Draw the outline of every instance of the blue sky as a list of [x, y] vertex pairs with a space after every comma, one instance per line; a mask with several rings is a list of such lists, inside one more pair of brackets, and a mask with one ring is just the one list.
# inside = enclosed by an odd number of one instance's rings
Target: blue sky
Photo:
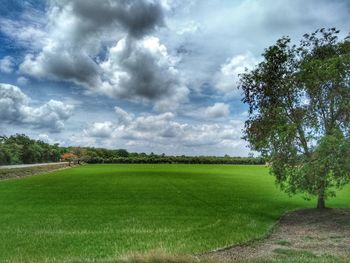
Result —
[[246, 156], [250, 151], [245, 142], [241, 139], [247, 107], [241, 103], [241, 92], [237, 89], [238, 75], [246, 69], [252, 69], [261, 59], [261, 53], [281, 36], [287, 35], [298, 42], [304, 33], [312, 32], [321, 27], [337, 27], [345, 36], [350, 30], [350, 2], [346, 0], [311, 0], [305, 1], [237, 0], [70, 0], [33, 1], [3, 0], [0, 5], [0, 134], [26, 133], [32, 137], [52, 143], [57, 142], [63, 145], [92, 146], [112, 148], [125, 148], [131, 151], [197, 155], [235, 155]]

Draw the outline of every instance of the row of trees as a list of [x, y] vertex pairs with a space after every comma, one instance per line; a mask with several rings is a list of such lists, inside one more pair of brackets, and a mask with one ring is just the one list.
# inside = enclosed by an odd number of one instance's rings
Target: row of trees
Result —
[[149, 154], [143, 153], [131, 153], [124, 149], [111, 149], [87, 147], [61, 147], [57, 144], [51, 145], [39, 140], [34, 140], [23, 134], [18, 134], [8, 137], [0, 137], [0, 165], [22, 164], [39, 163], [65, 161], [74, 162], [97, 163], [173, 163], [196, 164], [264, 164], [264, 158], [242, 157], [231, 157], [227, 155], [223, 157], [209, 156], [168, 156], [164, 154], [158, 155], [153, 153]]
[[65, 148], [65, 152], [73, 154], [73, 156], [66, 154], [67, 158], [63, 158], [66, 160], [70, 160], [72, 161], [77, 160], [92, 164], [105, 163], [172, 163], [195, 164], [264, 164], [265, 162], [263, 158], [246, 157], [231, 157], [227, 155], [223, 157], [213, 156], [168, 156], [164, 154], [157, 155], [159, 154], [149, 153], [151, 154], [130, 152], [124, 149], [120, 149], [112, 150], [103, 148], [81, 147], [69, 147]]
[[0, 165], [22, 164], [39, 163], [52, 162], [56, 162], [60, 161], [61, 156], [64, 151], [64, 149], [58, 146], [58, 144], [51, 145], [39, 140], [35, 140], [31, 139], [27, 136], [22, 134], [18, 134], [8, 137], [4, 136], [0, 136]]
[[173, 156], [151, 155], [147, 155], [142, 157], [138, 156], [126, 157], [119, 157], [103, 159], [104, 158], [94, 158], [87, 161], [89, 163], [170, 163], [193, 164], [265, 164], [264, 158], [240, 157], [228, 157], [206, 156]]

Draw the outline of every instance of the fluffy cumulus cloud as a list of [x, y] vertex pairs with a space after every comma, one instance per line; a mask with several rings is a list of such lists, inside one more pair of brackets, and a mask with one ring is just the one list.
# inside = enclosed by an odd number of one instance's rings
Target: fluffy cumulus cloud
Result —
[[165, 111], [167, 107], [173, 108], [177, 103], [186, 101], [188, 90], [186, 86], [182, 83], [180, 75], [176, 67], [176, 59], [169, 55], [165, 46], [161, 44], [158, 38], [154, 37], [144, 37], [142, 40], [134, 41], [129, 38], [123, 38], [113, 47], [108, 51], [108, 60], [101, 63], [101, 67], [110, 84], [104, 86], [106, 93], [115, 95], [116, 97], [129, 98], [137, 98], [157, 101], [155, 106], [156, 110]]
[[51, 1], [48, 15], [47, 38], [38, 54], [30, 53], [26, 55], [20, 67], [21, 72], [39, 78], [50, 78], [56, 80], [70, 81], [83, 86], [91, 91], [101, 93], [114, 98], [125, 98], [133, 101], [154, 102], [156, 110], [163, 111], [165, 106], [164, 99], [172, 103], [166, 103], [175, 109], [179, 103], [186, 101], [188, 90], [184, 84], [176, 67], [177, 59], [169, 55], [167, 49], [158, 38], [149, 35], [157, 28], [164, 26], [164, 11], [168, 5], [168, 2], [148, 0], [122, 0], [106, 1], [78, 0], [74, 1], [67, 0], [63, 1]]
[[214, 75], [214, 87], [220, 92], [226, 94], [224, 95], [233, 96], [240, 95], [240, 92], [238, 88], [239, 82], [239, 75], [247, 71], [251, 70], [257, 65], [258, 61], [250, 52], [245, 54], [238, 55], [228, 59], [225, 63], [220, 66], [220, 70]]
[[107, 122], [96, 122], [92, 124], [86, 129], [84, 129], [84, 134], [93, 137], [104, 138], [111, 137], [111, 136], [115, 129], [115, 125], [111, 122], [109, 121], [105, 121]]
[[64, 121], [68, 120], [73, 111], [74, 107], [70, 105], [67, 105], [60, 101], [51, 100], [46, 103], [36, 107], [30, 105], [30, 98], [21, 91], [21, 89], [16, 86], [0, 83], [0, 119], [5, 122], [17, 125], [28, 125], [35, 128], [40, 128], [47, 129], [51, 132], [60, 132], [64, 127]]

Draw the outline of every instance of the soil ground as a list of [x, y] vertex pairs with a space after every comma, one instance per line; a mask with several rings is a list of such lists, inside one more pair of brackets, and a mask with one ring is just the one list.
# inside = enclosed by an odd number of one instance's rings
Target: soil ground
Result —
[[309, 209], [305, 209], [287, 213], [283, 216], [267, 238], [244, 245], [235, 246], [201, 255], [200, 258], [216, 262], [220, 261], [248, 261], [267, 258], [275, 256], [279, 254], [287, 254], [291, 252], [296, 252], [307, 253], [319, 257], [328, 255], [346, 258], [350, 255], [350, 209], [327, 209], [321, 210]]

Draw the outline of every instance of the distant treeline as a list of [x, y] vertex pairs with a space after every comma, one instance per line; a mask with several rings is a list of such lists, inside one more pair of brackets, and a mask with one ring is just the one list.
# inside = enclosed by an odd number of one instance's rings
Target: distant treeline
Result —
[[117, 157], [104, 159], [102, 158], [93, 158], [86, 161], [89, 163], [133, 163], [137, 164], [148, 163], [162, 163], [195, 164], [265, 164], [264, 158], [242, 157], [228, 157], [206, 156], [164, 156], [154, 155], [152, 156], [148, 155], [145, 157]]
[[58, 144], [51, 145], [41, 141], [31, 139], [27, 136], [22, 134], [17, 134], [9, 137], [3, 136], [0, 137], [0, 165], [22, 164], [41, 163], [52, 162], [56, 162], [60, 161], [61, 156], [64, 151]]
[[162, 163], [204, 164], [265, 164], [264, 158], [244, 157], [231, 157], [227, 155], [223, 157], [211, 156], [168, 156], [164, 154], [158, 155], [153, 153], [149, 154], [143, 153], [131, 153], [124, 149], [116, 149], [114, 150], [102, 148], [84, 147], [61, 147], [57, 144], [51, 145], [39, 140], [34, 140], [23, 134], [18, 134], [8, 137], [0, 137], [0, 165], [37, 163], [50, 162], [56, 162], [61, 160], [70, 161], [77, 161], [95, 164], [106, 163]]

